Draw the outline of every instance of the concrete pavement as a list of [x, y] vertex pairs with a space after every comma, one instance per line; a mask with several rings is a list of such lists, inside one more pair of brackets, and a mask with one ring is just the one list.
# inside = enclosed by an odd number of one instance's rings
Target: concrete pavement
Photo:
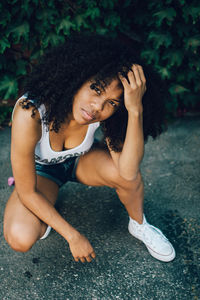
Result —
[[10, 157], [10, 127], [0, 131], [0, 199], [1, 203], [0, 218], [0, 300], [66, 300], [89, 299], [93, 300], [124, 299], [143, 300], [157, 299], [161, 300], [178, 299], [183, 300], [200, 299], [200, 221], [199, 217], [200, 213], [200, 118], [188, 117], [176, 121], [170, 125], [168, 131], [155, 141], [149, 140], [146, 146], [145, 156], [142, 166], [142, 170], [145, 183], [145, 214], [150, 223], [160, 228], [172, 242], [177, 252], [177, 257], [173, 262], [165, 263], [158, 261], [149, 255], [144, 245], [129, 234], [127, 230], [128, 217], [124, 208], [119, 201], [114, 190], [104, 187], [89, 187], [74, 183], [68, 183], [60, 190], [58, 209], [65, 218], [82, 233], [87, 236], [97, 253], [97, 260], [89, 264], [74, 263], [67, 244], [54, 230], [46, 240], [38, 241], [28, 253], [18, 253], [9, 248], [3, 237], [2, 229], [4, 208], [7, 200], [13, 188], [7, 185], [7, 178], [11, 176]]

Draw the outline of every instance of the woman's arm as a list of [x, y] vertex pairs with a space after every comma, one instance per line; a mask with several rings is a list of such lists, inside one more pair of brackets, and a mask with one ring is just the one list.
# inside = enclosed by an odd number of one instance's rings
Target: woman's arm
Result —
[[132, 180], [136, 178], [139, 171], [139, 167], [143, 157], [144, 153], [143, 121], [143, 115], [142, 98], [146, 90], [146, 80], [143, 71], [142, 67], [138, 65], [132, 65], [132, 71], [128, 71], [128, 81], [124, 76], [119, 76], [124, 88], [124, 100], [126, 108], [128, 112], [128, 122], [125, 140], [121, 153], [117, 153], [111, 150], [109, 146], [109, 141], [107, 141], [108, 146], [110, 150], [111, 155], [115, 164], [118, 169], [120, 174], [124, 179], [128, 180]]
[[16, 190], [19, 198], [25, 207], [26, 207], [41, 220], [53, 228], [68, 241], [72, 254], [76, 260], [86, 257], [90, 255], [95, 256], [94, 251], [87, 239], [83, 236], [74, 228], [58, 213], [54, 207], [48, 200], [37, 188], [37, 179], [35, 169], [34, 153], [35, 147], [41, 136], [41, 126], [38, 121], [39, 117], [37, 112], [35, 119], [31, 117], [31, 109], [25, 110], [18, 106], [15, 111], [12, 126], [11, 156], [12, 167], [15, 180]]

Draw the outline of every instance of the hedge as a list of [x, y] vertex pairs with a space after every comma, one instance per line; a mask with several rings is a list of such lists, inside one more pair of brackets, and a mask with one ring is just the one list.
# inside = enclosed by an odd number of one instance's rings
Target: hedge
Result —
[[168, 86], [172, 99], [166, 103], [168, 114], [176, 115], [178, 109], [191, 109], [197, 107], [199, 101], [200, 79], [200, 33], [199, 29], [200, 19], [200, 4], [198, 0], [167, 0], [163, 1], [157, 0], [142, 1], [138, 0], [76, 0], [42, 0], [1, 0], [0, 5], [0, 67], [1, 71], [0, 80], [0, 102], [10, 99], [16, 99], [21, 92], [26, 74], [31, 71], [33, 65], [44, 52], [48, 48], [63, 42], [72, 31], [91, 32], [114, 35], [132, 41], [140, 50], [141, 56], [147, 64], [151, 64]]

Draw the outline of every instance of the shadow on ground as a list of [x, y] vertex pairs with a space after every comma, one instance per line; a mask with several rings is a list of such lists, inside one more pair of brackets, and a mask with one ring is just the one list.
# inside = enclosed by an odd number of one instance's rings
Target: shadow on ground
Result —
[[1, 203], [0, 220], [1, 224], [0, 237], [0, 300], [20, 300], [31, 299], [35, 300], [100, 299], [133, 299], [144, 300], [157, 299], [161, 300], [176, 299], [200, 299], [200, 250], [199, 236], [200, 232], [200, 223], [199, 219], [200, 209], [199, 201], [200, 195], [200, 175], [199, 171], [200, 161], [199, 151], [200, 147], [200, 120], [196, 118], [185, 118], [177, 121], [169, 127], [168, 131], [155, 141], [150, 140], [146, 146], [146, 152], [142, 167], [145, 184], [145, 212], [148, 220], [163, 231], [174, 245], [177, 253], [176, 259], [170, 263], [162, 263], [151, 257], [142, 243], [130, 236], [127, 230], [128, 218], [124, 209], [113, 190], [105, 187], [89, 187], [73, 183], [68, 183], [61, 189], [57, 208], [64, 217], [74, 226], [89, 238], [97, 253], [97, 260], [89, 264], [74, 263], [67, 244], [54, 230], [47, 239], [39, 242], [33, 247], [29, 253], [17, 253], [10, 249], [3, 237], [2, 229], [4, 208], [12, 188], [7, 186], [7, 178], [11, 175], [10, 160], [10, 129], [7, 128], [0, 132], [0, 197]]

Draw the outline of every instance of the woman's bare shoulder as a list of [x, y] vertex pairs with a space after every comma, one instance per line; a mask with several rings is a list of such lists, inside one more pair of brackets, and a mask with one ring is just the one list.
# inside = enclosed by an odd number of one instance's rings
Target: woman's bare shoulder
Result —
[[[13, 115], [12, 124], [12, 132], [13, 134], [17, 134], [19, 136], [27, 136], [27, 141], [29, 140], [30, 136], [35, 140], [39, 140], [41, 136], [42, 131], [41, 128], [41, 123], [39, 111], [33, 105], [29, 105], [27, 108], [23, 107], [23, 99], [17, 102]], [[27, 102], [28, 104], [28, 99]]]

